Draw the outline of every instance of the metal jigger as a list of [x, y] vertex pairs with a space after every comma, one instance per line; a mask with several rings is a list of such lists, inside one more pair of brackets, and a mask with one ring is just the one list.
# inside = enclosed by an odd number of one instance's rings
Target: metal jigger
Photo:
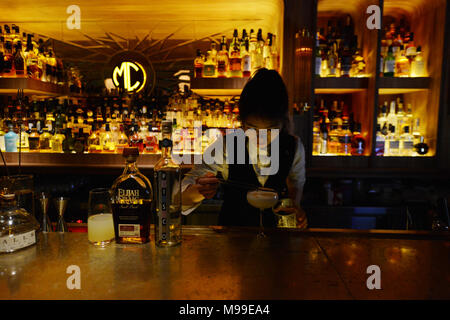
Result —
[[49, 196], [44, 193], [41, 193], [39, 197], [39, 202], [41, 206], [42, 216], [41, 226], [42, 232], [52, 232], [53, 230], [50, 219], [49, 220], [48, 212]]
[[69, 198], [63, 197], [59, 197], [55, 199], [54, 200], [55, 206], [57, 210], [58, 214], [58, 220], [57, 225], [56, 232], [68, 232], [68, 228], [67, 224], [64, 219], [64, 214], [68, 204]]

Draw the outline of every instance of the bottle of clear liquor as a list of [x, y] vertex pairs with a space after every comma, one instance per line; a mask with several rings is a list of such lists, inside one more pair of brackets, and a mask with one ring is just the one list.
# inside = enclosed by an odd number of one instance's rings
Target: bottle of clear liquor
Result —
[[154, 170], [155, 180], [157, 184], [156, 199], [155, 243], [161, 247], [173, 246], [181, 243], [181, 169], [180, 165], [174, 162], [171, 156], [172, 142], [171, 138], [172, 128], [172, 122], [168, 121], [162, 121], [162, 139], [160, 142], [160, 148], [162, 152], [162, 156], [159, 161], [155, 164]]
[[5, 188], [0, 191], [0, 253], [9, 252], [13, 252], [32, 245], [36, 243], [38, 238], [37, 235], [37, 231], [39, 230], [40, 226], [36, 219], [24, 209], [18, 208], [15, 194], [11, 192], [6, 188]]
[[391, 126], [390, 129], [390, 133], [387, 137], [389, 149], [388, 147], [388, 153], [385, 153], [385, 155], [392, 156], [396, 156], [400, 155], [400, 142], [396, 133], [396, 128], [395, 126]]
[[401, 151], [401, 155], [406, 156], [413, 156], [414, 146], [412, 133], [411, 135], [410, 132], [409, 126], [405, 126], [403, 130], [405, 132], [401, 135], [400, 139], [401, 143], [400, 147]]
[[116, 238], [117, 243], [127, 244], [131, 243], [140, 244], [150, 241], [150, 230], [151, 204], [153, 197], [153, 193], [152, 186], [148, 178], [143, 175], [139, 170], [136, 164], [139, 153], [138, 148], [132, 147], [130, 148], [124, 148], [123, 155], [126, 160], [126, 165], [122, 175], [117, 178], [114, 182], [111, 189], [113, 218]]

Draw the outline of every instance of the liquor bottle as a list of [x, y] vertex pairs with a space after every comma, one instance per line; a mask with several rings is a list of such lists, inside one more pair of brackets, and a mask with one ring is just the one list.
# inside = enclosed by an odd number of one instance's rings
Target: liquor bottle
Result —
[[70, 128], [66, 128], [65, 133], [65, 139], [64, 139], [62, 147], [63, 147], [63, 152], [66, 153], [72, 153], [74, 150], [75, 140], [72, 133], [72, 129]]
[[212, 59], [212, 56], [211, 51], [207, 51], [207, 56], [203, 66], [203, 76], [206, 77], [215, 77], [216, 75], [216, 65]]
[[[0, 238], [2, 242], [0, 246], [0, 254], [7, 252], [13, 252], [18, 250], [35, 244], [38, 239], [37, 233], [40, 227], [40, 226], [32, 214], [28, 213], [25, 209], [20, 208], [16, 200], [16, 195], [7, 188], [4, 188], [0, 194]], [[9, 261], [8, 258], [4, 258]]]
[[43, 81], [47, 81], [47, 58], [44, 51], [44, 44], [42, 39], [39, 39], [38, 44], [38, 66], [41, 71], [39, 80]]
[[328, 146], [328, 153], [330, 154], [334, 154], [336, 155], [340, 149], [340, 140], [339, 138], [341, 134], [341, 130], [335, 124], [331, 124], [330, 127], [330, 131], [328, 135], [329, 139]]
[[9, 124], [8, 127], [8, 131], [5, 135], [5, 151], [8, 152], [17, 152], [17, 145], [18, 135], [14, 132], [14, 128], [12, 124]]
[[102, 146], [100, 140], [100, 135], [98, 130], [97, 129], [97, 125], [94, 121], [94, 125], [92, 127], [92, 131], [90, 135], [87, 140], [87, 143], [88, 151], [92, 153], [98, 153], [102, 151]]
[[377, 125], [376, 139], [375, 146], [375, 152], [376, 156], [383, 156], [385, 153], [385, 145], [386, 137], [381, 131], [380, 125], [378, 123]]
[[351, 144], [352, 148], [351, 153], [353, 155], [360, 156], [364, 155], [365, 148], [366, 144], [365, 140], [361, 133], [361, 123], [356, 123], [352, 134], [352, 140]]
[[244, 42], [244, 45], [242, 50], [241, 51], [242, 61], [241, 59], [242, 67], [242, 76], [245, 77], [250, 77], [251, 73], [251, 56], [249, 52], [249, 41], [247, 38]]
[[320, 137], [321, 141], [320, 146], [320, 154], [327, 154], [328, 152], [328, 132], [324, 117], [322, 120], [320, 127]]
[[393, 77], [395, 72], [395, 58], [393, 54], [393, 51], [392, 46], [389, 46], [388, 52], [384, 60], [384, 71], [383, 76], [386, 77]]
[[400, 152], [402, 156], [412, 156], [413, 154], [414, 148], [413, 137], [410, 133], [409, 126], [406, 126], [403, 128], [404, 132], [400, 137], [401, 144], [400, 145]]
[[388, 146], [388, 154], [386, 155], [393, 156], [398, 156], [400, 153], [400, 142], [398, 138], [395, 129], [396, 131], [396, 127], [392, 125], [391, 127], [390, 125], [390, 133], [387, 138]]
[[29, 148], [30, 152], [38, 152], [39, 150], [39, 135], [38, 131], [36, 127], [34, 127], [33, 126], [32, 131], [28, 138], [29, 144]]
[[423, 59], [422, 50], [420, 45], [419, 47], [418, 45], [416, 54], [412, 62], [411, 63], [411, 77], [424, 77], [426, 76], [426, 72], [425, 63]]
[[173, 246], [181, 243], [181, 208], [181, 167], [173, 161], [171, 156], [172, 142], [171, 138], [172, 128], [172, 123], [169, 121], [163, 121], [161, 130], [162, 134], [162, 139], [160, 142], [160, 147], [162, 155], [159, 161], [155, 164], [154, 171], [155, 180], [157, 185], [156, 200], [155, 209], [156, 207], [155, 236], [155, 242], [157, 246], [164, 247]]
[[232, 42], [232, 46], [230, 46], [230, 50], [229, 69], [230, 77], [241, 77], [243, 76], [242, 69], [242, 63], [241, 52], [237, 39], [237, 30], [235, 30], [235, 34]]
[[417, 49], [414, 43], [414, 34], [412, 31], [409, 35], [408, 43], [406, 49], [405, 54], [409, 61], [412, 62], [414, 59], [417, 53]]
[[79, 130], [74, 142], [74, 151], [78, 154], [83, 154], [86, 149], [86, 136], [84, 132], [83, 133], [83, 128], [79, 128]]
[[17, 148], [19, 148], [20, 147], [22, 152], [24, 151], [28, 151], [29, 149], [29, 135], [27, 132], [27, 130], [24, 124], [21, 125], [20, 137], [20, 139], [18, 135], [17, 142]]
[[[218, 67], [217, 66], [217, 43], [215, 41], [211, 41], [211, 50], [210, 48], [211, 54], [211, 60], [214, 65], [214, 68]], [[215, 74], [216, 70], [215, 72], [214, 70], [214, 76]]]
[[26, 63], [24, 55], [22, 49], [22, 45], [20, 41], [18, 41], [15, 46], [14, 59], [14, 67], [16, 72], [16, 76], [19, 77], [25, 77], [27, 76], [26, 67]]
[[320, 119], [319, 115], [314, 115], [313, 128], [313, 155], [318, 155], [320, 152], [321, 143], [320, 134]]
[[136, 164], [139, 153], [138, 148], [127, 148], [123, 149], [123, 156], [126, 160], [125, 168], [122, 175], [117, 178], [114, 182], [111, 189], [112, 199], [112, 205], [116, 242], [123, 244], [141, 244], [150, 241], [150, 229], [151, 203], [153, 196], [153, 190], [150, 182], [139, 170]]
[[129, 145], [129, 143], [128, 138], [124, 132], [124, 130], [123, 125], [120, 125], [120, 131], [117, 137], [116, 144], [116, 152], [119, 153], [123, 153], [124, 148], [128, 147]]
[[197, 55], [194, 61], [194, 76], [195, 78], [199, 78], [203, 77], [203, 75], [204, 59], [200, 49], [197, 50]]
[[395, 101], [393, 100], [392, 99], [390, 106], [390, 110], [388, 115], [386, 118], [387, 123], [388, 127], [388, 129], [390, 125], [395, 126], [397, 126], [398, 118], [397, 120], [396, 109]]
[[327, 59], [328, 73], [327, 77], [335, 77], [337, 73], [338, 55], [337, 57], [336, 48], [336, 43], [333, 43], [333, 45], [332, 49], [329, 54]]
[[279, 55], [277, 45], [276, 36], [275, 34], [271, 34], [271, 65], [273, 70], [279, 71], [279, 64], [280, 66], [279, 59]]
[[231, 54], [234, 49], [234, 46], [238, 46], [240, 50], [238, 37], [238, 33], [237, 29], [234, 29], [233, 33], [233, 37], [229, 47], [229, 51], [228, 53], [230, 58], [231, 56]]
[[408, 58], [406, 57], [404, 48], [402, 45], [395, 61], [395, 76], [398, 77], [409, 77], [410, 75], [410, 62]]
[[383, 105], [380, 108], [380, 112], [377, 119], [377, 124], [379, 124], [381, 129], [387, 121], [387, 109], [388, 105], [386, 100]]
[[272, 34], [268, 32], [266, 40], [263, 46], [262, 66], [270, 70], [271, 68], [272, 70], [271, 58], [270, 51], [271, 53], [272, 39]]
[[259, 28], [257, 34], [256, 54], [255, 63], [255, 70], [264, 67], [263, 55], [264, 45], [265, 43], [262, 34], [262, 30], [263, 29]]
[[332, 118], [331, 123], [332, 126], [333, 124], [336, 128], [337, 129], [341, 129], [343, 122], [342, 118], [341, 117], [341, 111], [343, 111], [338, 108], [338, 101], [334, 100], [336, 101], [333, 101], [332, 110], [332, 112], [330, 116]]
[[33, 49], [32, 39], [32, 35], [28, 33], [27, 38], [27, 39], [25, 55], [27, 74], [29, 78], [38, 79], [39, 77], [39, 73], [38, 66], [37, 57]]
[[113, 138], [111, 132], [109, 123], [106, 123], [105, 126], [105, 132], [101, 135], [100, 140], [101, 145], [102, 147], [102, 151], [105, 152], [114, 152], [115, 150], [115, 146]]
[[339, 147], [338, 154], [346, 156], [348, 156], [352, 155], [352, 133], [349, 128], [349, 124], [347, 123], [342, 124], [342, 129], [339, 138]]
[[4, 50], [4, 54], [3, 69], [2, 76], [7, 77], [14, 77], [16, 73], [15, 74], [14, 62], [14, 58], [12, 50], [12, 44], [9, 40], [5, 42]]
[[5, 55], [4, 57], [5, 51], [4, 42], [4, 38], [1, 33], [1, 29], [0, 31], [0, 76], [4, 75], [3, 74], [4, 65]]
[[217, 76], [220, 78], [224, 78], [228, 77], [229, 64], [229, 60], [226, 41], [224, 36], [222, 36], [222, 40], [220, 46], [220, 51], [218, 52], [217, 59]]
[[322, 62], [322, 54], [319, 42], [319, 36], [320, 38], [319, 32], [317, 32], [316, 39], [316, 46], [315, 65], [315, 75], [316, 77], [320, 77], [321, 76]]
[[[346, 40], [344, 43], [342, 52], [341, 57], [341, 69], [342, 71], [340, 76], [345, 77], [355, 76], [359, 74], [359, 64], [362, 62], [356, 61], [357, 56], [359, 60], [359, 53], [355, 56], [355, 61], [353, 61], [352, 51], [351, 50], [348, 42]], [[350, 75], [352, 69], [353, 70], [355, 71], [352, 71], [352, 75]]]
[[420, 136], [420, 142], [414, 146], [415, 150], [418, 155], [425, 155], [427, 154], [429, 150], [429, 146], [424, 142], [424, 137], [422, 136]]
[[136, 125], [132, 127], [132, 131], [133, 130], [129, 138], [131, 148], [132, 147], [136, 147], [140, 153], [142, 153], [144, 148], [143, 141], [143, 139], [139, 136], [138, 129], [138, 125]]
[[57, 73], [57, 63], [53, 49], [50, 48], [48, 52], [47, 63], [47, 64], [49, 67], [50, 73], [50, 77], [47, 73], [48, 81], [49, 82], [56, 84], [57, 82], [56, 71]]
[[62, 129], [57, 127], [55, 135], [52, 137], [50, 142], [51, 146], [52, 152], [56, 152], [60, 153], [63, 152], [63, 143], [65, 139], [64, 133], [63, 135], [62, 133]]
[[414, 125], [413, 120], [412, 108], [411, 103], [408, 103], [406, 109], [405, 115], [404, 118], [404, 122], [405, 126], [408, 125], [412, 133], [413, 123]]
[[52, 136], [49, 132], [49, 128], [46, 126], [44, 126], [43, 131], [39, 138], [39, 142], [40, 152], [51, 152], [51, 142]]

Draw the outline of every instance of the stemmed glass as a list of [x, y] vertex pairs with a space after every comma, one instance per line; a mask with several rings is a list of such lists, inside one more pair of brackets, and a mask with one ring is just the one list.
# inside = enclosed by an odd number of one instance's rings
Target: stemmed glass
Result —
[[247, 194], [247, 202], [254, 207], [259, 209], [260, 213], [260, 227], [259, 232], [257, 236], [260, 238], [266, 237], [264, 231], [262, 219], [263, 215], [263, 210], [273, 207], [277, 203], [278, 199], [278, 194], [275, 190], [267, 188], [262, 189], [258, 188], [259, 189], [249, 191]]

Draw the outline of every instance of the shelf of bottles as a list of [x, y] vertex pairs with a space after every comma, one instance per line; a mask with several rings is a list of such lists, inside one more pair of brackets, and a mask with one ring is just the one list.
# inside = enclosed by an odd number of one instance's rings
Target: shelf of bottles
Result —
[[321, 157], [326, 156], [365, 157], [370, 155], [371, 145], [371, 115], [366, 106], [369, 100], [368, 95], [369, 81], [373, 75], [373, 53], [369, 47], [371, 38], [366, 35], [360, 26], [360, 17], [354, 12], [346, 12], [334, 4], [322, 1], [318, 3], [314, 82], [315, 104], [313, 115], [313, 142], [312, 155]]
[[56, 56], [50, 42], [42, 39], [36, 39], [33, 33], [20, 32], [20, 27], [14, 24], [10, 25], [6, 24], [0, 27], [0, 94], [13, 94], [17, 93], [17, 89], [23, 89], [25, 94], [56, 95], [69, 94], [79, 94], [81, 91], [81, 85], [80, 74], [76, 68], [64, 68], [62, 60]]
[[375, 150], [377, 156], [398, 156], [402, 157], [423, 156], [430, 156], [429, 147], [425, 141], [423, 126], [421, 119], [414, 111], [413, 101], [405, 104], [402, 95], [397, 95], [397, 99], [391, 96], [381, 96], [380, 98], [384, 101], [379, 109], [377, 120]]
[[313, 117], [313, 156], [362, 156], [369, 155], [369, 149], [366, 147], [367, 143], [367, 132], [362, 132], [362, 123], [356, 118], [351, 106], [352, 100], [352, 95], [344, 95], [334, 96], [328, 95], [326, 96], [320, 96], [320, 101], [316, 101], [316, 107]]
[[[142, 154], [153, 154], [160, 153], [159, 144], [161, 137], [161, 120], [170, 120], [173, 124], [173, 153], [188, 154], [200, 153], [227, 129], [240, 127], [238, 105], [235, 100], [204, 99], [195, 95], [188, 95], [173, 94], [165, 106], [159, 106], [154, 98], [146, 98], [139, 96], [121, 98], [111, 97], [80, 99], [69, 98], [25, 99], [21, 106], [9, 96], [5, 103], [0, 103], [0, 147], [2, 151], [17, 152], [34, 153], [121, 154], [125, 146], [136, 146]], [[196, 149], [195, 138], [201, 139], [201, 150]], [[196, 130], [200, 130], [201, 137], [198, 137]]]
[[[380, 58], [380, 77], [387, 78], [424, 78], [428, 77], [426, 63], [423, 53], [424, 48], [415, 40], [413, 31], [405, 19], [400, 19], [390, 16], [383, 16], [383, 22], [384, 28], [382, 34]], [[422, 79], [416, 82], [426, 84], [427, 82]]]
[[366, 59], [364, 58], [362, 49], [355, 31], [353, 20], [351, 15], [325, 17], [318, 16], [318, 29], [316, 37], [315, 72], [317, 89], [336, 88], [340, 88], [340, 79], [326, 82], [320, 80], [323, 78], [351, 78], [346, 80], [347, 86], [358, 88], [367, 88], [367, 82], [356, 78], [363, 78], [368, 77], [366, 70]]
[[415, 1], [404, 11], [399, 9], [399, 4], [391, 0], [385, 0], [384, 5], [384, 13], [381, 34], [378, 90], [379, 96], [379, 103], [376, 113], [376, 119], [375, 155], [381, 157], [434, 157], [436, 152], [439, 105], [440, 80], [442, 69], [442, 54], [445, 14], [441, 12], [445, 5], [445, 1], [436, 1], [432, 3], [425, 1]]
[[191, 89], [198, 94], [207, 95], [239, 95], [247, 79], [258, 69], [262, 67], [279, 71], [280, 61], [280, 57], [277, 44], [277, 38], [275, 34], [269, 32], [264, 40], [262, 29], [255, 30], [250, 29], [248, 34], [245, 28], [239, 37], [239, 30], [235, 29], [232, 37], [229, 42], [224, 34], [219, 41], [214, 38], [205, 50], [197, 49], [197, 55], [194, 60], [194, 78], [191, 82]]
[[[345, 4], [351, 5], [349, 1], [337, 4], [330, 1], [319, 1], [318, 7], [315, 72], [314, 82], [315, 102], [313, 117], [313, 156], [372, 155], [380, 159], [384, 157], [433, 157], [436, 153], [440, 83], [442, 68], [442, 55], [445, 15], [442, 11], [446, 2], [438, 0], [433, 5], [429, 2], [421, 0], [412, 1], [405, 9], [399, 1], [385, 0], [383, 11], [384, 15], [380, 42], [365, 26], [366, 18], [351, 8], [344, 9]], [[370, 0], [360, 0], [351, 2], [365, 8], [374, 3]], [[355, 142], [351, 143], [353, 136], [362, 137], [359, 141], [364, 147], [364, 151], [359, 151]], [[378, 93], [378, 107], [373, 103]], [[375, 56], [378, 49], [380, 53], [380, 61]], [[414, 23], [420, 19], [421, 23]]]

